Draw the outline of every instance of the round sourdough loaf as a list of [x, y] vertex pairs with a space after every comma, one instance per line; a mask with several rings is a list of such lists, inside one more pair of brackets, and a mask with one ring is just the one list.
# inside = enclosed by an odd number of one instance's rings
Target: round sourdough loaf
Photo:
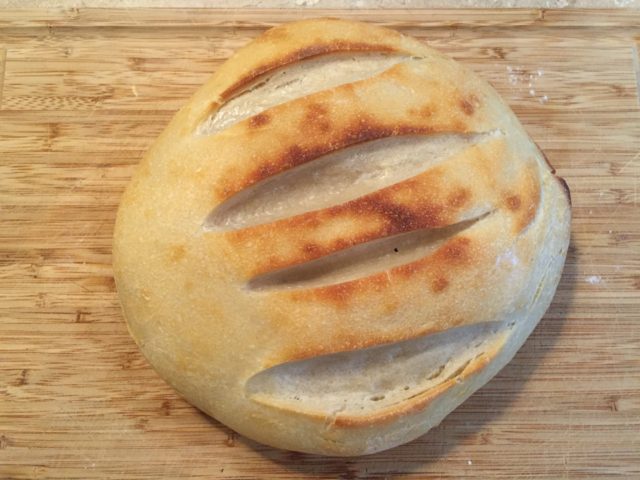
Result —
[[426, 433], [511, 360], [549, 306], [560, 277], [569, 242], [570, 204], [569, 190], [493, 88], [462, 65], [397, 32], [360, 23], [325, 18], [284, 25], [265, 32], [231, 57], [179, 112], [146, 155], [121, 200], [114, 237], [114, 268], [118, 291], [131, 334], [152, 366], [191, 403], [243, 435], [267, 444], [292, 450], [334, 455], [359, 455], [394, 447]]

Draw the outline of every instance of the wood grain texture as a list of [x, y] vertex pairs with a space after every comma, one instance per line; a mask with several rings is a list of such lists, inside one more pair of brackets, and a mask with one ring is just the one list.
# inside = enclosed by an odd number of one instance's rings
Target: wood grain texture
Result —
[[4, 75], [6, 56], [6, 51], [4, 48], [0, 48], [0, 109], [2, 106], [2, 97], [4, 81]]
[[[3, 11], [0, 17], [0, 74], [3, 51], [7, 52], [0, 112], [0, 478], [204, 478], [422, 479], [426, 478], [571, 479], [640, 478], [640, 114], [637, 47], [640, 12], [548, 11], [315, 11], [117, 10]], [[494, 84], [572, 188], [574, 211], [572, 242], [563, 278], [552, 307], [512, 363], [432, 432], [407, 445], [369, 457], [333, 459], [276, 450], [243, 439], [187, 404], [153, 372], [129, 337], [119, 309], [111, 271], [111, 237], [119, 197], [142, 154], [179, 107], [233, 51], [272, 25], [313, 14], [363, 19], [399, 28], [464, 62]]]

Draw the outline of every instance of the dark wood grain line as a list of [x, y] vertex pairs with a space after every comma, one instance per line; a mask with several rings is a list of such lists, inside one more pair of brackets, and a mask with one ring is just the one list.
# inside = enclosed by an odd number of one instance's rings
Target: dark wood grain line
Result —
[[237, 29], [268, 28], [282, 23], [306, 18], [337, 17], [374, 22], [393, 28], [412, 27], [512, 27], [516, 26], [571, 27], [636, 27], [640, 22], [640, 11], [628, 9], [583, 9], [561, 10], [531, 9], [481, 9], [473, 10], [451, 9], [357, 9], [353, 10], [335, 9], [274, 9], [254, 8], [250, 9], [148, 8], [137, 8], [134, 17], [127, 8], [72, 8], [68, 9], [15, 9], [5, 10], [0, 21], [0, 28], [43, 28], [52, 29], [58, 27], [132, 27], [136, 28], [181, 27], [211, 27], [221, 29]]
[[0, 111], [2, 108], [3, 92], [5, 72], [6, 58], [6, 49], [0, 48]]
[[632, 46], [632, 56], [633, 66], [635, 74], [636, 80], [636, 96], [639, 106], [640, 104], [640, 54], [638, 46], [640, 43], [640, 38], [637, 38], [635, 42]]

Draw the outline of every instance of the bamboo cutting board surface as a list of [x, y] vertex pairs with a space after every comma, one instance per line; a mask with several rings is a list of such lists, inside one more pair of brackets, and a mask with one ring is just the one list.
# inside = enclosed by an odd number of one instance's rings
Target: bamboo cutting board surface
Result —
[[[508, 10], [356, 11], [77, 10], [2, 12], [0, 22], [0, 478], [230, 478], [241, 479], [524, 478], [640, 478], [640, 105], [638, 100], [640, 12]], [[429, 434], [406, 445], [373, 456], [350, 459], [325, 458], [277, 450], [244, 439], [187, 404], [152, 371], [128, 335], [119, 307], [111, 269], [111, 237], [119, 197], [144, 151], [190, 95], [231, 53], [270, 26], [312, 15], [349, 17], [385, 24], [417, 37], [472, 67], [498, 89], [571, 187], [573, 198], [572, 242], [563, 278], [552, 307], [511, 364]]]

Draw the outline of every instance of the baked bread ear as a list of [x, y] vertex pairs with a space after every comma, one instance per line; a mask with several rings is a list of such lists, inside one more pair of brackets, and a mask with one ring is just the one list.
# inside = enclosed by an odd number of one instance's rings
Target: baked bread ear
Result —
[[456, 62], [397, 32], [365, 24], [324, 18], [288, 24], [267, 31], [229, 59], [178, 113], [148, 152], [122, 198], [114, 237], [114, 270], [121, 302], [132, 336], [155, 369], [191, 403], [242, 434], [266, 444], [298, 451], [344, 456], [371, 453], [399, 445], [425, 433], [486, 382], [512, 358], [547, 309], [559, 281], [570, 237], [570, 193], [510, 110], [490, 85]]

